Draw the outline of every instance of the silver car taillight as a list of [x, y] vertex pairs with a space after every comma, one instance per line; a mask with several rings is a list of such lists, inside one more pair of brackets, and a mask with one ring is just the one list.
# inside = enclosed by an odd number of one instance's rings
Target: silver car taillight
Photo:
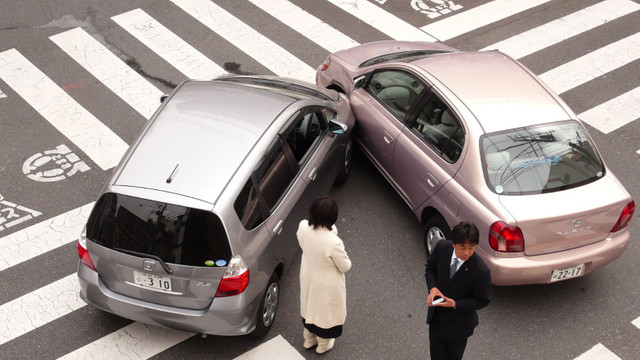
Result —
[[247, 288], [249, 281], [249, 270], [246, 264], [240, 255], [235, 255], [230, 261], [228, 266], [219, 285], [215, 297], [223, 297], [237, 295], [243, 292]]

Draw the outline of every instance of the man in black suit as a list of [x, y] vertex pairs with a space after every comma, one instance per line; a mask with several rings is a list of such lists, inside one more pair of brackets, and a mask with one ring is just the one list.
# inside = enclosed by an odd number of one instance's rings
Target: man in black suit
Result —
[[[481, 258], [474, 251], [479, 242], [479, 233], [477, 228], [473, 223], [461, 222], [452, 229], [452, 241], [444, 240], [438, 242], [434, 248], [426, 266], [425, 275], [429, 293], [427, 300], [428, 308], [427, 323], [429, 327], [430, 352], [432, 360], [462, 360], [468, 337], [472, 335], [475, 328], [478, 324], [478, 317], [476, 311], [488, 305], [490, 301], [491, 283], [490, 270]], [[438, 302], [438, 298], [442, 298], [443, 302]]]

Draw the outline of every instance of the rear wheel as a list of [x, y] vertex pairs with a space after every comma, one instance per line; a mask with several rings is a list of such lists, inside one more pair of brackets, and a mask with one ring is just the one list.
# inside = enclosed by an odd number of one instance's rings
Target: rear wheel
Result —
[[277, 310], [279, 298], [279, 279], [276, 273], [271, 276], [256, 316], [256, 327], [250, 335], [261, 337], [267, 334], [274, 322]]
[[339, 173], [335, 181], [338, 184], [342, 184], [346, 183], [349, 177], [351, 172], [353, 152], [353, 141], [350, 136], [345, 146], [344, 159]]
[[427, 256], [430, 256], [438, 241], [442, 240], [451, 239], [451, 230], [450, 228], [442, 216], [438, 215], [434, 215], [428, 219], [425, 226], [426, 230], [424, 240], [425, 244], [425, 248]]

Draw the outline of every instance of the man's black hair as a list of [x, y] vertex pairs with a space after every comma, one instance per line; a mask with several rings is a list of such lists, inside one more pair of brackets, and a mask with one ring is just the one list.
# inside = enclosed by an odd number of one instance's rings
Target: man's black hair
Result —
[[461, 222], [452, 229], [452, 242], [455, 244], [463, 244], [468, 242], [475, 245], [479, 245], [479, 231], [477, 227], [474, 223], [468, 222]]

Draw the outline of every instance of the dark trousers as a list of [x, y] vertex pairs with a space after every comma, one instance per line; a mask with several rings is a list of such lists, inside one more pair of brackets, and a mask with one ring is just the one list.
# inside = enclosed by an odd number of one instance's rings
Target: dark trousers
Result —
[[432, 360], [462, 360], [468, 338], [464, 338], [449, 340], [443, 339], [440, 329], [440, 321], [438, 317], [438, 313], [437, 310], [429, 325], [430, 356]]

